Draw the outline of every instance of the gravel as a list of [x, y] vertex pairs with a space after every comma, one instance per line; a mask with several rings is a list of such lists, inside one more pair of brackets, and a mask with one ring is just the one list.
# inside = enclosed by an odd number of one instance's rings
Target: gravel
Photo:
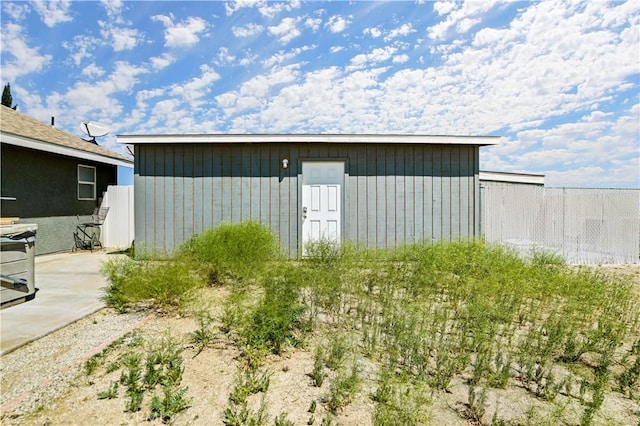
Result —
[[78, 367], [87, 359], [130, 331], [144, 324], [152, 316], [139, 312], [120, 314], [109, 308], [105, 308], [65, 327], [0, 357], [0, 398], [2, 419], [10, 419], [32, 411], [53, 401], [72, 384]]

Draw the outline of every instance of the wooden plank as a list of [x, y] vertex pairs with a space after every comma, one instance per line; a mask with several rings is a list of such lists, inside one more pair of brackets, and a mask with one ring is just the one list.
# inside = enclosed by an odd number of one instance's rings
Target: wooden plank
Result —
[[385, 147], [385, 156], [386, 160], [385, 164], [386, 170], [385, 177], [386, 191], [385, 196], [386, 218], [385, 225], [386, 243], [385, 247], [392, 248], [396, 246], [397, 228], [399, 220], [397, 213], [398, 213], [396, 205], [398, 195], [396, 191], [397, 182], [396, 169], [396, 146]]
[[387, 215], [386, 194], [387, 190], [386, 173], [386, 151], [384, 146], [378, 145], [376, 151], [375, 163], [376, 171], [376, 190], [375, 194], [376, 208], [376, 219], [375, 223], [376, 235], [376, 247], [387, 248], [386, 227]]
[[414, 239], [417, 243], [425, 239], [425, 218], [427, 206], [427, 197], [426, 190], [424, 185], [425, 181], [425, 160], [424, 156], [425, 150], [423, 146], [416, 146], [413, 150], [412, 158], [414, 181], [414, 197], [413, 212], [412, 212], [414, 220]]
[[414, 157], [415, 147], [412, 145], [407, 145], [403, 147], [403, 156], [402, 160], [404, 171], [403, 175], [404, 185], [403, 189], [404, 195], [404, 205], [400, 214], [404, 216], [404, 228], [401, 243], [405, 244], [416, 242], [415, 221], [415, 206], [416, 202], [415, 183]]
[[442, 171], [442, 149], [438, 146], [433, 146], [432, 149], [432, 204], [432, 235], [435, 240], [438, 241], [442, 239]]
[[366, 175], [367, 209], [367, 247], [377, 247], [377, 229], [376, 225], [377, 221], [377, 200], [376, 196], [377, 192], [376, 163], [376, 157], [377, 153], [376, 146], [369, 145], [365, 147], [366, 153]]
[[221, 216], [222, 222], [231, 222], [233, 216], [232, 213], [233, 201], [234, 197], [232, 192], [233, 190], [232, 181], [233, 179], [231, 159], [231, 145], [224, 145], [220, 147], [221, 155], [221, 177], [222, 175], [221, 184]]
[[260, 156], [260, 222], [269, 228], [270, 220], [270, 206], [271, 202], [270, 191], [270, 179], [272, 178], [271, 173], [269, 149], [270, 149], [268, 144], [259, 144]]

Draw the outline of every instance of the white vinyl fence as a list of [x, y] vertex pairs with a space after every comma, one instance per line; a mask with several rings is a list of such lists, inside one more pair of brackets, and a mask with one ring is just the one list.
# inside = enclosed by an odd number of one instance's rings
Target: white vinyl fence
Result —
[[482, 213], [481, 226], [486, 241], [503, 243], [516, 249], [524, 254], [530, 254], [533, 249], [542, 250], [560, 255], [568, 262], [574, 264], [640, 264], [640, 189], [604, 189], [548, 188], [533, 186], [483, 183], [481, 190]]
[[134, 186], [108, 186], [101, 205], [103, 207], [110, 207], [102, 228], [102, 243], [105, 248], [125, 249], [130, 247], [134, 239]]

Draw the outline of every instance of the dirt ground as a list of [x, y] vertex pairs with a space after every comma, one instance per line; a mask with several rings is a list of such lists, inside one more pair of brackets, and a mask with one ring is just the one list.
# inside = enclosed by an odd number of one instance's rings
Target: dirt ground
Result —
[[[121, 386], [117, 397], [112, 399], [98, 399], [97, 394], [119, 380], [122, 368], [109, 372], [107, 366], [118, 359], [133, 338], [149, 342], [169, 336], [183, 344], [184, 374], [181, 386], [186, 386], [190, 407], [175, 416], [171, 422], [182, 425], [223, 425], [225, 408], [229, 406], [229, 396], [244, 362], [240, 350], [221, 333], [208, 347], [198, 354], [194, 345], [189, 342], [188, 335], [199, 327], [195, 319], [174, 314], [170, 315], [153, 314], [122, 342], [104, 356], [104, 360], [91, 375], [87, 375], [83, 366], [87, 357], [61, 373], [65, 377], [58, 380], [44, 379], [40, 385], [44, 387], [56, 385], [56, 390], [49, 396], [38, 397], [30, 407], [26, 408], [17, 401], [5, 405], [1, 424], [40, 425], [88, 425], [163, 424], [159, 419], [148, 421], [150, 397], [145, 396], [142, 410], [136, 413], [125, 412], [126, 390]], [[282, 412], [295, 425], [314, 424], [319, 425], [331, 418], [334, 425], [371, 425], [374, 403], [371, 397], [375, 392], [377, 375], [372, 363], [365, 358], [357, 360], [361, 381], [356, 398], [336, 415], [330, 414], [325, 402], [333, 381], [331, 371], [321, 387], [314, 386], [310, 375], [314, 366], [314, 349], [323, 337], [318, 335], [307, 340], [301, 349], [288, 349], [281, 356], [269, 355], [261, 368], [271, 373], [270, 385], [267, 392], [249, 396], [249, 409], [255, 413], [262, 402], [271, 425]], [[575, 409], [576, 425], [583, 410], [560, 395], [553, 406], [542, 400], [535, 398], [515, 381], [511, 380], [508, 388], [504, 390], [491, 389], [488, 393], [482, 423], [490, 424], [494, 413], [513, 424], [554, 424], [554, 414], [561, 410], [565, 415]], [[426, 423], [436, 425], [463, 425], [474, 424], [464, 414], [468, 407], [468, 388], [464, 374], [455, 379], [448, 392], [435, 392], [427, 396], [431, 402], [427, 405]], [[613, 392], [608, 392], [603, 407], [595, 418], [594, 424], [640, 425], [640, 409], [637, 402]], [[604, 271], [625, 275], [635, 282], [640, 296], [640, 265], [603, 267]], [[118, 314], [106, 309], [74, 325], [78, 327], [94, 327]], [[2, 378], [3, 392], [21, 378], [7, 376], [6, 371]], [[34, 380], [29, 371], [23, 371], [23, 380]], [[43, 363], [57, 363], [60, 359], [39, 359]], [[219, 309], [212, 305], [211, 314], [221, 314]], [[19, 356], [27, 348], [16, 350], [13, 356]], [[316, 410], [311, 414], [310, 408], [315, 400]], [[224, 292], [220, 288], [211, 292]], [[56, 332], [48, 338], [55, 339]]]

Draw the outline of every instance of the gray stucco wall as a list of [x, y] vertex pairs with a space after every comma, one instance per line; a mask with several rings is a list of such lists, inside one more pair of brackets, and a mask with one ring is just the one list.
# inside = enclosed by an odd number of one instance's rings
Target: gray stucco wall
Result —
[[[345, 161], [343, 225], [343, 238], [370, 247], [391, 247], [410, 242], [465, 238], [479, 235], [478, 146], [474, 145], [272, 143], [266, 144], [144, 144], [135, 146], [135, 224], [136, 246], [169, 253], [187, 239], [221, 223], [253, 219], [267, 225], [279, 238], [284, 251], [294, 258], [299, 253], [301, 166], [303, 160], [336, 159]], [[289, 158], [289, 169], [281, 169], [282, 158]]]

